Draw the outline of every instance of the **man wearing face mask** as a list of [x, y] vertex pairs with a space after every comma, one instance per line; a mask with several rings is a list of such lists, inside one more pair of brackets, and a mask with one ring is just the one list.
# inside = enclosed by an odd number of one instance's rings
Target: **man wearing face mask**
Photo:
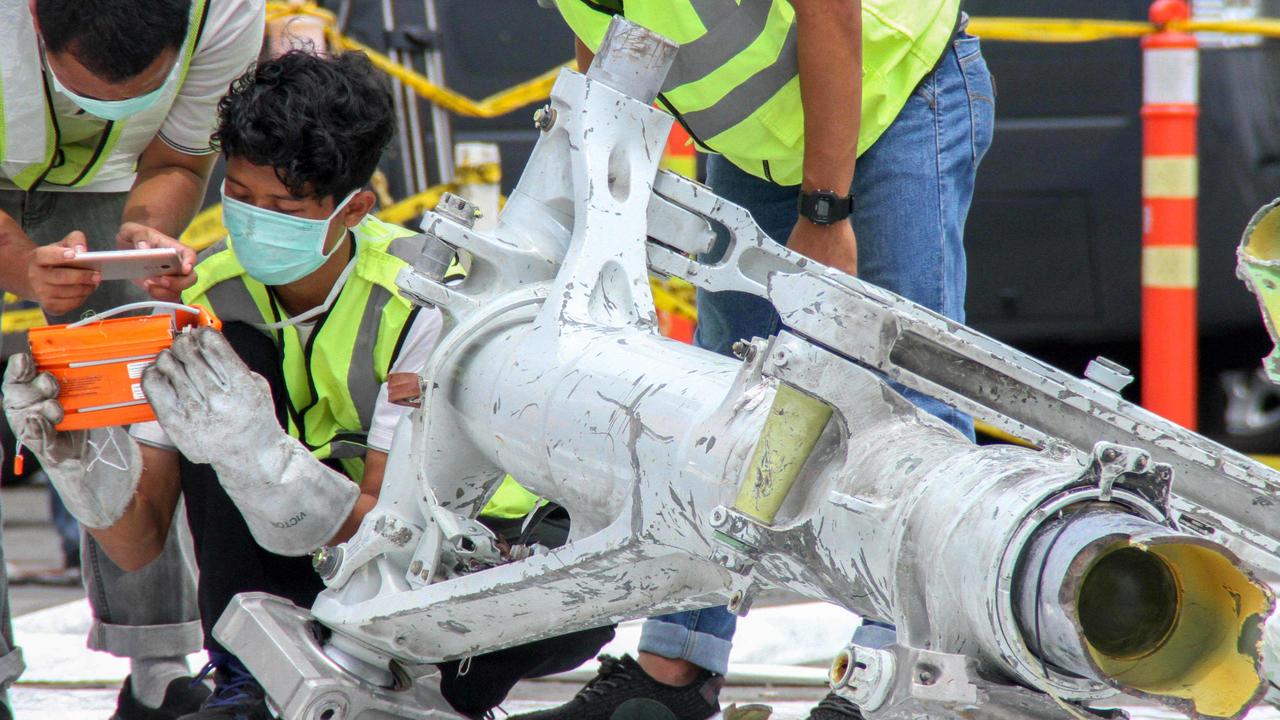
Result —
[[[171, 300], [193, 280], [194, 253], [173, 241], [200, 207], [215, 154], [210, 145], [217, 103], [229, 83], [255, 59], [262, 41], [264, 0], [0, 0], [0, 269], [0, 288], [39, 302], [51, 322], [62, 322], [148, 297]], [[82, 546], [85, 584], [96, 616], [88, 646], [131, 659], [131, 674], [119, 696], [116, 719], [165, 720], [198, 707], [207, 693], [191, 685], [184, 655], [200, 648], [200, 628], [191, 571], [173, 537], [163, 555], [143, 572], [125, 575], [89, 538]], [[139, 286], [121, 282], [100, 283], [96, 273], [62, 266], [75, 251], [161, 246], [182, 248], [184, 275], [148, 279]], [[0, 690], [22, 671], [21, 655], [12, 648], [6, 584], [0, 568]], [[72, 546], [67, 561], [77, 560]]]
[[[393, 133], [394, 115], [390, 95], [368, 60], [356, 53], [324, 58], [296, 52], [265, 62], [235, 82], [220, 106], [216, 139], [227, 160], [223, 213], [230, 240], [205, 252], [197, 268], [198, 281], [182, 297], [211, 309], [224, 322], [222, 334], [211, 330], [181, 335], [143, 376], [143, 387], [159, 422], [78, 433], [54, 433], [51, 425], [61, 416], [51, 375], [36, 375], [26, 354], [12, 360], [4, 385], [6, 412], [14, 429], [50, 469], [69, 506], [116, 562], [126, 569], [142, 568], [159, 553], [182, 493], [199, 567], [198, 593], [216, 691], [191, 720], [268, 720], [262, 689], [240, 661], [218, 644], [209, 632], [236, 593], [265, 590], [308, 608], [323, 585], [306, 555], [322, 546], [348, 540], [378, 499], [394, 430], [409, 408], [390, 402], [400, 379], [414, 389], [442, 330], [439, 310], [417, 307], [399, 294], [394, 279], [421, 250], [422, 237], [371, 216], [375, 195], [364, 189]], [[482, 718], [520, 678], [571, 669], [592, 656], [614, 633], [605, 627], [472, 658], [465, 673], [454, 663], [441, 665], [441, 692], [463, 716]], [[492, 526], [519, 525], [537, 499], [508, 479], [481, 516]], [[112, 448], [111, 465], [85, 472], [100, 447]]]

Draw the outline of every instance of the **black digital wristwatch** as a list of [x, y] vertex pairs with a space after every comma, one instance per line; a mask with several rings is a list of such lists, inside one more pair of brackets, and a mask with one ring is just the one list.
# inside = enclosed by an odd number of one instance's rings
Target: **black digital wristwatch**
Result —
[[809, 192], [803, 192], [799, 194], [798, 204], [799, 214], [816, 224], [821, 225], [829, 225], [846, 219], [851, 215], [853, 206], [853, 195], [847, 195], [842, 197], [829, 190], [816, 190]]

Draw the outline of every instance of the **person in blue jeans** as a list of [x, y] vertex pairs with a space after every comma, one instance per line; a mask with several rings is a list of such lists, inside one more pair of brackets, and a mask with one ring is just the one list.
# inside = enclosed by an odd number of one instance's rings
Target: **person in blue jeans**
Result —
[[[977, 38], [968, 35], [958, 0], [862, 0], [858, 2], [744, 0], [731, 6], [715, 0], [626, 3], [602, 0], [554, 0], [579, 39], [579, 64], [584, 70], [604, 31], [590, 12], [621, 15], [682, 44], [658, 102], [681, 122], [704, 150], [710, 151], [706, 181], [715, 193], [746, 208], [768, 236], [805, 255], [901, 295], [963, 323], [966, 271], [963, 235], [978, 166], [992, 141], [995, 90]], [[599, 674], [568, 704], [520, 717], [516, 720], [704, 720], [719, 711], [718, 692], [726, 669], [737, 619], [722, 606], [652, 618], [644, 624], [637, 658], [604, 658]], [[736, 340], [776, 335], [782, 324], [768, 301], [739, 292], [699, 292], [696, 345], [728, 356]], [[895, 385], [911, 401], [973, 438], [972, 420], [935, 399]], [[854, 705], [831, 693], [812, 709], [809, 720], [838, 720], [863, 717]], [[878, 647], [893, 642], [893, 627], [869, 621], [854, 636], [859, 643]], [[708, 85], [723, 76], [748, 77], [729, 92]], [[715, 248], [701, 259], [713, 263], [724, 254], [729, 240], [722, 230]], [[779, 33], [776, 46], [761, 50], [770, 31]], [[786, 75], [789, 52], [800, 82]], [[793, 28], [779, 23], [791, 7]], [[772, 143], [798, 134], [798, 143]], [[753, 122], [769, 132], [753, 134]], [[722, 63], [719, 74], [705, 64]]]

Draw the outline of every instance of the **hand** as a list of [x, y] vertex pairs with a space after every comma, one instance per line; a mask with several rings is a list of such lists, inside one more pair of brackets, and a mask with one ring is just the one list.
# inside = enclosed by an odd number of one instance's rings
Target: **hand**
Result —
[[33, 297], [48, 314], [57, 315], [68, 313], [81, 306], [101, 282], [100, 273], [92, 270], [69, 267], [65, 264], [77, 254], [87, 250], [87, 244], [83, 232], [75, 231], [56, 244], [36, 248], [28, 255], [27, 274]]
[[787, 248], [820, 263], [852, 275], [857, 276], [857, 241], [851, 224], [847, 221], [841, 221], [828, 225], [818, 225], [802, 217], [798, 221], [791, 234], [787, 244]]
[[222, 335], [210, 327], [177, 335], [169, 350], [163, 351], [143, 375], [142, 387], [161, 425], [177, 448], [192, 462], [218, 464], [250, 461], [233, 457], [236, 453], [257, 451], [273, 435], [289, 440], [276, 419], [270, 387], [264, 378], [249, 369]]
[[274, 554], [301, 556], [333, 540], [351, 514], [361, 493], [353, 482], [316, 459], [300, 442], [286, 433], [276, 420], [269, 383], [243, 363], [222, 334], [207, 327], [179, 335], [142, 376], [143, 389], [159, 421], [179, 450], [192, 462], [213, 464], [218, 480], [240, 512], [258, 544]]
[[60, 432], [53, 427], [63, 419], [63, 410], [57, 399], [59, 385], [50, 373], [37, 373], [33, 359], [29, 354], [21, 353], [10, 358], [3, 380], [3, 406], [11, 428], [20, 442], [36, 455], [69, 511], [88, 528], [105, 528], [115, 524], [129, 506], [140, 480], [142, 461], [136, 442], [122, 429], [114, 427]]
[[132, 281], [148, 292], [156, 300], [180, 303], [182, 291], [194, 284], [196, 280], [194, 269], [197, 259], [195, 251], [178, 241], [152, 228], [134, 222], [126, 222], [121, 226], [116, 239], [118, 249], [170, 248], [179, 251], [181, 258], [181, 273], [176, 275], [162, 275]]

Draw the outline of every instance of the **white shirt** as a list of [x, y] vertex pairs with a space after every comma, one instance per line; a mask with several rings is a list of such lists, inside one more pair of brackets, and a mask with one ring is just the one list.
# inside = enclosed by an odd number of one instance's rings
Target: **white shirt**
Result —
[[[174, 150], [190, 155], [202, 155], [214, 152], [210, 138], [217, 125], [217, 104], [226, 93], [231, 82], [245, 72], [257, 59], [263, 42], [265, 0], [208, 0], [208, 12], [203, 31], [184, 80], [167, 114], [153, 131]], [[97, 139], [107, 122], [83, 112], [75, 103], [50, 86], [63, 144]], [[81, 187], [66, 188], [42, 184], [40, 191], [125, 192], [131, 189], [135, 175], [93, 181]], [[0, 188], [13, 189], [14, 185], [0, 175]], [[139, 22], [139, 41], [145, 41], [145, 22]], [[0, 28], [0, 42], [4, 42], [4, 35], [20, 29]]]
[[[418, 313], [409, 329], [399, 354], [390, 368], [390, 373], [412, 373], [420, 375], [438, 342], [442, 327], [442, 316], [438, 309], [424, 307]], [[373, 418], [368, 434], [367, 443], [371, 449], [385, 452], [389, 451], [394, 431], [400, 420], [410, 412], [411, 408], [393, 404], [388, 401], [387, 386], [384, 382], [375, 401]], [[129, 433], [142, 443], [165, 449], [177, 450], [157, 421], [132, 425]], [[304, 344], [314, 326], [314, 321], [298, 324], [300, 339]]]

